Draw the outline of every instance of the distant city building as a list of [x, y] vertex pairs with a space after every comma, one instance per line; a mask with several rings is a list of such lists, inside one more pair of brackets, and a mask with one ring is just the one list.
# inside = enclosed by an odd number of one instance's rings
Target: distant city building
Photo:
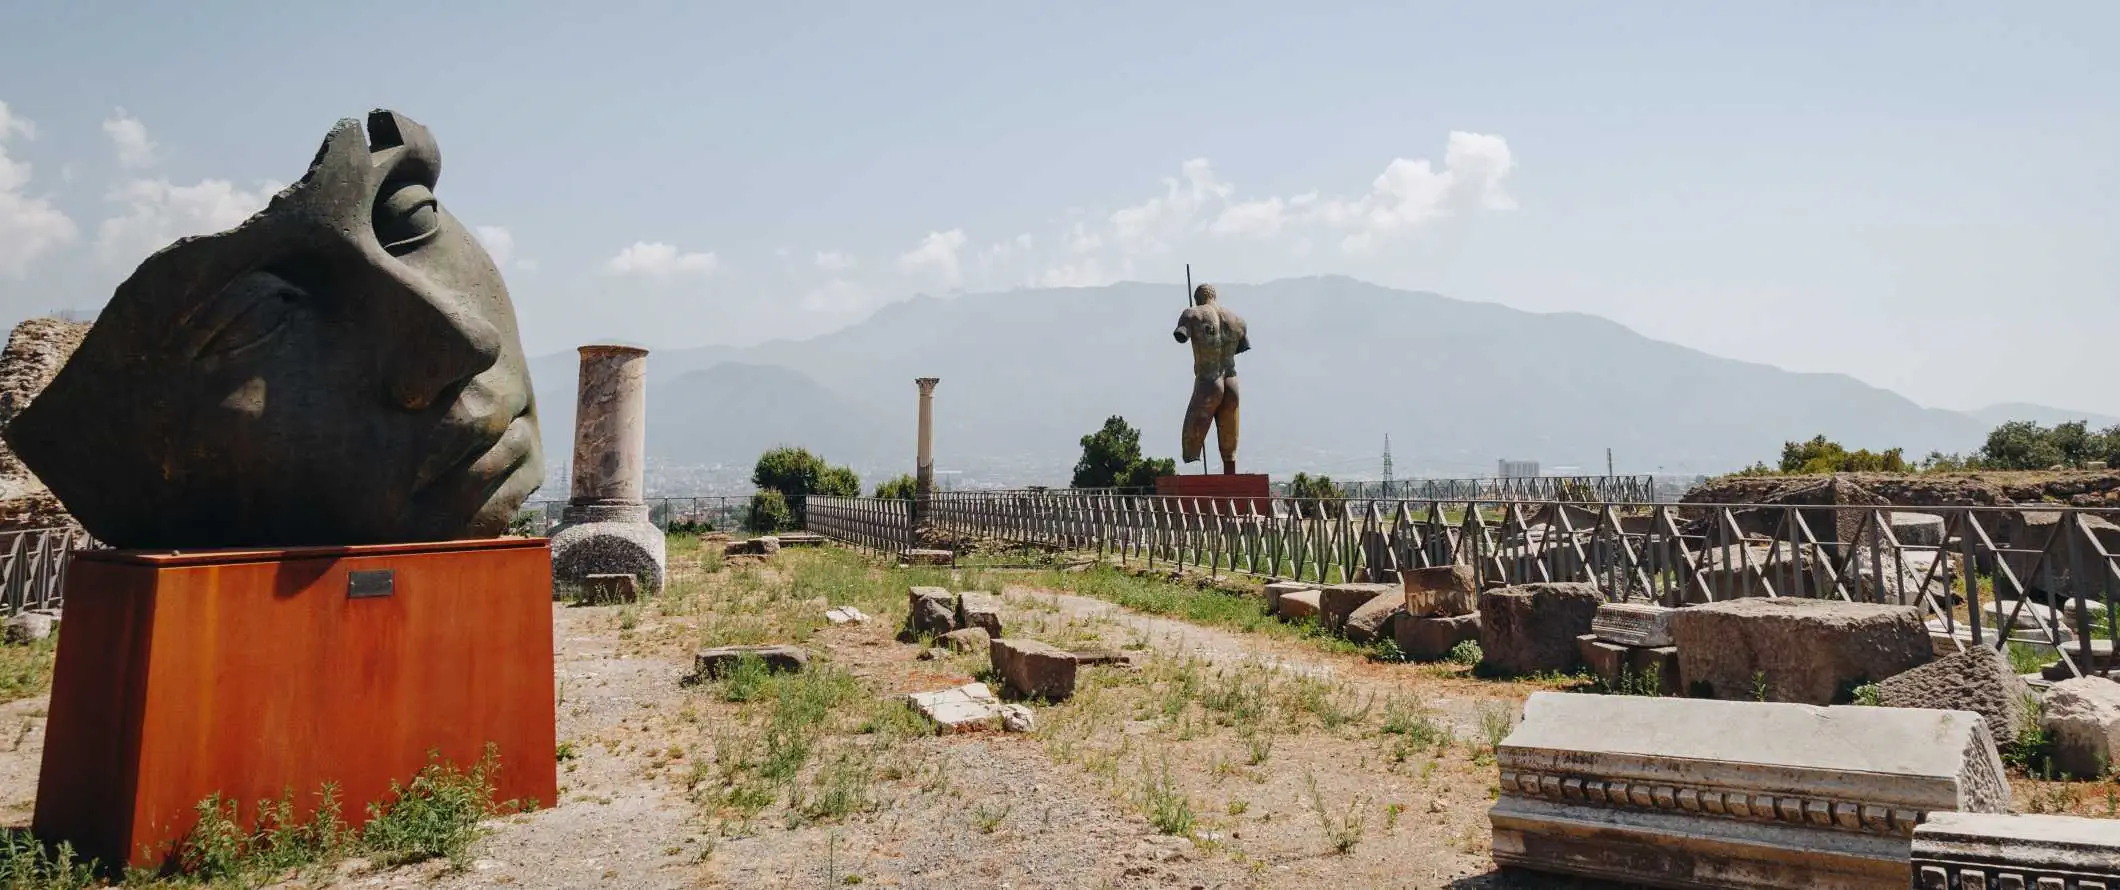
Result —
[[1535, 461], [1500, 459], [1498, 463], [1498, 476], [1505, 478], [1513, 478], [1536, 477], [1540, 475], [1539, 463]]

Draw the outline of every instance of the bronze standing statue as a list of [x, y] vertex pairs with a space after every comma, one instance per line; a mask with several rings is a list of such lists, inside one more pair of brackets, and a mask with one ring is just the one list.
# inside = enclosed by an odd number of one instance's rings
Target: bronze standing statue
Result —
[[1239, 393], [1234, 356], [1250, 349], [1244, 319], [1218, 303], [1214, 286], [1203, 283], [1193, 291], [1194, 305], [1183, 312], [1173, 333], [1177, 343], [1191, 343], [1194, 359], [1194, 385], [1183, 428], [1182, 456], [1185, 464], [1203, 460], [1206, 433], [1210, 422], [1215, 426], [1224, 474], [1235, 474], [1239, 423]]

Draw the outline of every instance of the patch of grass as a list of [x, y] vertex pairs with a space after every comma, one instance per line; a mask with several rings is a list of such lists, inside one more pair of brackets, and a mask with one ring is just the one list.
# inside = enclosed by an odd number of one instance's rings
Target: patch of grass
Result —
[[479, 822], [501, 810], [513, 808], [519, 802], [494, 803], [491, 775], [496, 765], [496, 752], [490, 745], [482, 759], [465, 771], [443, 761], [437, 753], [430, 756], [430, 762], [405, 787], [393, 782], [389, 803], [368, 805], [369, 822], [359, 833], [363, 851], [379, 865], [388, 866], [440, 858], [459, 868], [466, 864], [470, 846], [480, 835]]
[[1865, 706], [1883, 706], [1881, 686], [1876, 683], [1866, 683], [1855, 687], [1852, 691], [1853, 704]]
[[1516, 717], [1513, 710], [1507, 703], [1487, 703], [1479, 708], [1482, 740], [1485, 746], [1484, 754], [1493, 756], [1514, 727]]
[[1483, 660], [1484, 653], [1476, 641], [1466, 640], [1454, 645], [1445, 655], [1445, 660], [1459, 665], [1475, 666]]
[[49, 691], [59, 634], [55, 633], [43, 640], [20, 645], [0, 645], [0, 702], [8, 702], [41, 695]]
[[1336, 813], [1325, 801], [1314, 774], [1306, 771], [1304, 777], [1311, 806], [1329, 845], [1336, 854], [1348, 854], [1362, 841], [1366, 829], [1365, 798], [1358, 794], [1348, 801], [1345, 808]]
[[1181, 789], [1177, 788], [1172, 777], [1167, 756], [1153, 769], [1148, 768], [1144, 759], [1142, 786], [1139, 792], [1139, 802], [1151, 825], [1163, 834], [1190, 837], [1195, 823], [1195, 816], [1189, 800]]
[[983, 802], [974, 807], [971, 813], [973, 827], [984, 835], [994, 833], [1003, 823], [1011, 811], [1012, 805], [1005, 803], [997, 809]]
[[2027, 695], [2015, 739], [2000, 752], [2005, 763], [2020, 770], [2030, 777], [2051, 780], [2055, 778], [2055, 769], [2053, 765], [2054, 738], [2044, 727], [2045, 708], [2043, 702], [2035, 696]]
[[1411, 706], [1400, 700], [1394, 699], [1386, 704], [1381, 732], [1402, 737], [1410, 748], [1417, 749], [1440, 747], [1448, 744], [1451, 739], [1451, 732], [1429, 714], [1415, 706]]
[[61, 844], [54, 848], [47, 848], [24, 828], [0, 830], [0, 888], [7, 890], [77, 890], [98, 885], [93, 865], [78, 859], [69, 845]]

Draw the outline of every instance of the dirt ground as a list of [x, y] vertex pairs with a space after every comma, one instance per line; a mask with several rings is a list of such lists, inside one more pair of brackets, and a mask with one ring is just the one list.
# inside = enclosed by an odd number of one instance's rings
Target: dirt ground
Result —
[[[673, 548], [671, 589], [645, 604], [601, 607], [554, 604], [562, 791], [555, 807], [493, 821], [464, 869], [434, 863], [375, 873], [348, 862], [324, 887], [731, 888], [862, 886], [918, 888], [1448, 888], [1589, 886], [1538, 876], [1496, 874], [1489, 857], [1485, 812], [1496, 793], [1491, 751], [1535, 684], [1472, 680], [1460, 667], [1387, 664], [1289, 633], [1237, 630], [1163, 618], [1055, 589], [1054, 575], [885, 570], [843, 550], [788, 550], [770, 562], [722, 565], [720, 553], [693, 545]], [[933, 736], [894, 695], [988, 679], [983, 651], [922, 660], [922, 644], [898, 642], [908, 584], [1001, 591], [1008, 633], [1066, 645], [1101, 645], [1135, 654], [1138, 665], [1085, 668], [1074, 698], [1035, 705], [1035, 731]], [[0, 822], [27, 824], [42, 747], [44, 698], [0, 704]], [[686, 683], [700, 645], [797, 642], [812, 656], [804, 674]], [[854, 605], [872, 616], [867, 624], [828, 626], [826, 606]]]

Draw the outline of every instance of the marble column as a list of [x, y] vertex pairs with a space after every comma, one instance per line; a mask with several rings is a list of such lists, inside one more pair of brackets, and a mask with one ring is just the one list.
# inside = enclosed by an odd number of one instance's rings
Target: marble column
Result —
[[561, 521], [551, 535], [555, 584], [578, 584], [591, 574], [634, 574], [645, 591], [658, 591], [664, 582], [666, 554], [664, 535], [652, 522], [644, 499], [646, 403], [645, 398], [646, 349], [602, 344], [581, 347], [571, 493]]
[[933, 392], [940, 378], [925, 377], [914, 380], [919, 390], [917, 453], [915, 483], [914, 524], [916, 528], [924, 525], [933, 488]]

